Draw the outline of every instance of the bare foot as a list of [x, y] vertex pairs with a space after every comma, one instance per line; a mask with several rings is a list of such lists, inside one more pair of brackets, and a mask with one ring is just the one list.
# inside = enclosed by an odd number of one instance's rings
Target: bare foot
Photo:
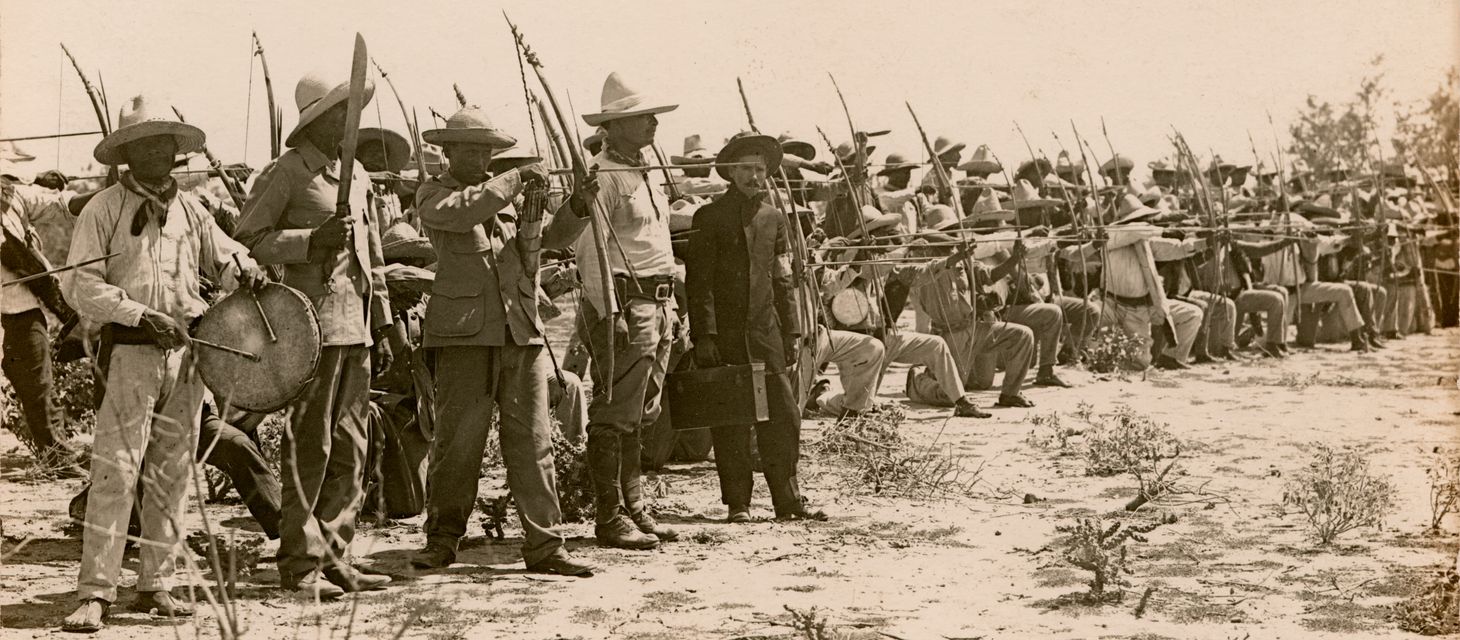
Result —
[[84, 600], [74, 612], [64, 619], [61, 627], [63, 631], [79, 633], [95, 633], [104, 627], [104, 620], [109, 609], [109, 603], [100, 599], [94, 598], [92, 599]]

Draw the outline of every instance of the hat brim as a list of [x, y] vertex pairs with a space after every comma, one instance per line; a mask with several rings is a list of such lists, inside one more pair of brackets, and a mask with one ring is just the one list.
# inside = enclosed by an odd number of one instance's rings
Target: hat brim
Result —
[[591, 126], [598, 126], [613, 120], [645, 115], [655, 115], [673, 111], [678, 108], [678, 104], [673, 104], [620, 112], [605, 112], [581, 115], [584, 122]]
[[878, 171], [877, 176], [885, 176], [902, 171], [909, 171], [917, 167], [918, 165], [911, 163], [899, 163], [890, 165]]
[[968, 173], [973, 173], [990, 174], [1002, 171], [1003, 167], [1000, 163], [986, 160], [972, 160], [956, 167], [956, 169]]
[[100, 163], [113, 166], [127, 163], [123, 149], [127, 144], [142, 139], [156, 136], [171, 135], [177, 140], [177, 156], [198, 151], [204, 147], [206, 140], [205, 133], [199, 128], [186, 123], [164, 120], [149, 120], [120, 128], [101, 140], [94, 149], [93, 156]]
[[387, 285], [418, 293], [430, 293], [434, 281], [435, 273], [427, 269], [408, 265], [395, 264], [385, 266], [383, 275]]
[[692, 165], [709, 164], [715, 162], [715, 157], [707, 155], [703, 156], [686, 156], [672, 155], [670, 159], [671, 164], [680, 165]]
[[942, 149], [933, 149], [936, 156], [940, 157], [949, 153], [960, 152], [967, 147], [966, 143], [959, 142], [949, 146], [949, 147]]
[[[752, 155], [760, 157], [764, 163], [767, 174], [772, 175], [778, 172], [782, 159], [783, 153], [781, 145], [774, 137], [763, 135], [751, 135], [732, 139], [720, 151], [714, 160], [718, 163], [730, 163], [739, 162], [741, 158]], [[729, 173], [732, 167], [724, 166], [717, 166], [716, 171], [719, 176], [727, 181], [731, 180]]]
[[398, 172], [407, 166], [412, 157], [411, 146], [404, 136], [392, 130], [378, 127], [360, 128], [358, 145], [373, 141], [380, 142], [385, 146], [386, 151], [387, 171]]
[[1142, 208], [1132, 211], [1110, 224], [1115, 225], [1142, 221], [1148, 220], [1163, 213], [1161, 210], [1143, 206]]
[[[285, 139], [285, 145], [292, 148], [298, 146], [301, 141], [299, 136], [304, 129], [322, 114], [337, 105], [346, 102], [349, 97], [349, 83], [345, 82], [335, 87], [322, 98], [304, 109], [299, 115], [298, 122]], [[365, 86], [365, 96], [362, 105], [367, 104], [372, 100], [375, 88], [373, 82], [367, 79]]]
[[1034, 198], [1025, 200], [1013, 199], [1003, 205], [1014, 211], [1029, 209], [1048, 207], [1053, 207], [1065, 204], [1065, 201], [1045, 198]]
[[428, 130], [422, 133], [422, 139], [428, 143], [443, 146], [450, 144], [475, 144], [484, 145], [494, 148], [508, 148], [517, 144], [517, 140], [513, 137], [494, 129], [479, 128], [459, 129], [444, 128]]
[[425, 260], [434, 263], [438, 258], [437, 254], [429, 240], [425, 238], [405, 238], [383, 245], [381, 249], [383, 259], [387, 261], [400, 260]]
[[807, 142], [796, 140], [788, 140], [781, 143], [783, 152], [803, 159], [809, 161], [814, 160], [817, 154], [815, 146]]

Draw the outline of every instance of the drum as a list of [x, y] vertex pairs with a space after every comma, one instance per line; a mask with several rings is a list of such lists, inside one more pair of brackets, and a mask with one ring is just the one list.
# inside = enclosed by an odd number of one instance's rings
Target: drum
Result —
[[867, 324], [870, 320], [872, 312], [871, 303], [867, 295], [863, 290], [854, 288], [847, 288], [833, 296], [831, 303], [831, 311], [834, 319], [842, 325], [848, 327], [858, 327]]
[[[256, 292], [240, 289], [220, 300], [197, 321], [192, 332], [193, 337], [231, 349], [195, 348], [197, 370], [219, 403], [258, 413], [268, 413], [285, 407], [300, 394], [313, 376], [320, 357], [322, 338], [313, 303], [299, 291], [278, 283], [271, 283]], [[235, 351], [250, 353], [257, 358], [246, 357]]]

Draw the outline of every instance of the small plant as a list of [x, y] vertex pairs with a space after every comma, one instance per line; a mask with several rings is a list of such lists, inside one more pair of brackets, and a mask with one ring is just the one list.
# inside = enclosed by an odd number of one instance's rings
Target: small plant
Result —
[[483, 526], [486, 536], [490, 539], [501, 541], [506, 538], [503, 529], [509, 518], [512, 498], [509, 492], [493, 496], [478, 496], [477, 501], [477, 508], [483, 512]]
[[786, 611], [790, 614], [793, 628], [798, 635], [805, 640], [831, 640], [837, 637], [835, 629], [829, 628], [829, 620], [814, 606], [804, 611], [795, 609], [788, 605], [783, 605]]
[[1394, 606], [1395, 618], [1400, 629], [1423, 635], [1444, 635], [1460, 633], [1460, 575], [1452, 570], [1440, 574], [1421, 592], [1406, 600], [1401, 601]]
[[1068, 448], [1070, 438], [1084, 433], [1080, 430], [1063, 424], [1061, 416], [1058, 412], [1052, 412], [1048, 414], [1032, 414], [1026, 420], [1036, 426], [1026, 438], [1026, 443], [1039, 448], [1048, 448], [1064, 450]]
[[1159, 521], [1143, 525], [1127, 525], [1119, 521], [1107, 527], [1100, 518], [1079, 519], [1075, 525], [1058, 527], [1058, 531], [1069, 533], [1070, 538], [1065, 549], [1064, 558], [1069, 564], [1093, 573], [1089, 591], [1084, 597], [1089, 604], [1101, 604], [1120, 601], [1124, 594], [1122, 587], [1131, 586], [1125, 576], [1131, 573], [1127, 565], [1128, 541], [1146, 542], [1145, 534], [1162, 525]]
[[586, 449], [582, 443], [575, 442], [563, 436], [560, 429], [553, 428], [551, 432], [556, 476], [556, 483], [563, 522], [580, 522], [593, 517], [593, 488], [587, 465], [585, 453]]
[[1094, 332], [1086, 343], [1085, 358], [1087, 369], [1095, 373], [1111, 373], [1119, 370], [1138, 371], [1142, 369], [1146, 348], [1142, 341], [1118, 328], [1112, 327], [1101, 327]]
[[1117, 407], [1110, 421], [1102, 422], [1086, 435], [1087, 444], [1086, 453], [1087, 475], [1108, 476], [1124, 473], [1155, 473], [1161, 460], [1174, 458], [1179, 455], [1180, 443], [1163, 425], [1146, 416], [1137, 413], [1128, 406], [1122, 405]]
[[901, 408], [893, 406], [878, 412], [870, 412], [842, 419], [827, 428], [821, 440], [814, 446], [821, 453], [828, 454], [845, 462], [851, 467], [847, 482], [854, 490], [870, 492], [875, 495], [897, 495], [923, 497], [946, 495], [970, 495], [979, 481], [983, 465], [970, 468], [964, 464], [963, 458], [947, 448], [932, 444], [919, 446], [907, 441], [898, 429], [905, 416]]
[[1441, 524], [1446, 515], [1460, 508], [1460, 449], [1452, 448], [1437, 449], [1430, 465], [1425, 471], [1429, 481], [1429, 502], [1431, 511], [1430, 532], [1439, 532]]
[[216, 543], [219, 558], [223, 560], [225, 571], [231, 571], [239, 576], [251, 575], [260, 561], [264, 538], [252, 535], [234, 535], [231, 540], [217, 536], [210, 536], [202, 531], [195, 531], [186, 538], [186, 545], [198, 555], [204, 558], [210, 558], [210, 547]]
[[1328, 545], [1339, 535], [1357, 528], [1380, 525], [1384, 516], [1392, 510], [1396, 491], [1389, 479], [1372, 472], [1369, 460], [1359, 453], [1348, 449], [1337, 450], [1323, 444], [1317, 444], [1314, 458], [1307, 467], [1294, 473], [1286, 488], [1285, 502], [1301, 508], [1321, 545]]

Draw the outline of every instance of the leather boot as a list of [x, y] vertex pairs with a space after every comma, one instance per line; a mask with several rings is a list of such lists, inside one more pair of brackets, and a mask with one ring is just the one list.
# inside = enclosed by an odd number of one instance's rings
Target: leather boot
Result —
[[642, 493], [642, 483], [641, 462], [642, 445], [638, 432], [631, 434], [621, 434], [619, 440], [620, 470], [620, 483], [625, 507], [631, 520], [640, 532], [654, 536], [661, 541], [670, 542], [678, 539], [678, 534], [671, 528], [659, 523], [647, 513]]
[[623, 503], [619, 481], [620, 471], [619, 434], [612, 432], [590, 432], [587, 439], [585, 455], [594, 490], [595, 524], [601, 526], [617, 520], [619, 516], [625, 514], [621, 507]]
[[[642, 533], [627, 517], [621, 486], [622, 468], [628, 464], [622, 457], [620, 447], [621, 435], [615, 432], [590, 432], [585, 453], [594, 486], [595, 518], [595, 535], [600, 545], [605, 546], [632, 549], [649, 549], [657, 545], [658, 541], [654, 536]], [[635, 471], [639, 465], [633, 464]]]
[[1371, 347], [1378, 349], [1383, 349], [1387, 346], [1381, 341], [1379, 332], [1370, 327], [1366, 327], [1364, 330], [1367, 340]]
[[1357, 329], [1350, 333], [1351, 341], [1351, 351], [1364, 353], [1372, 351], [1362, 329]]

